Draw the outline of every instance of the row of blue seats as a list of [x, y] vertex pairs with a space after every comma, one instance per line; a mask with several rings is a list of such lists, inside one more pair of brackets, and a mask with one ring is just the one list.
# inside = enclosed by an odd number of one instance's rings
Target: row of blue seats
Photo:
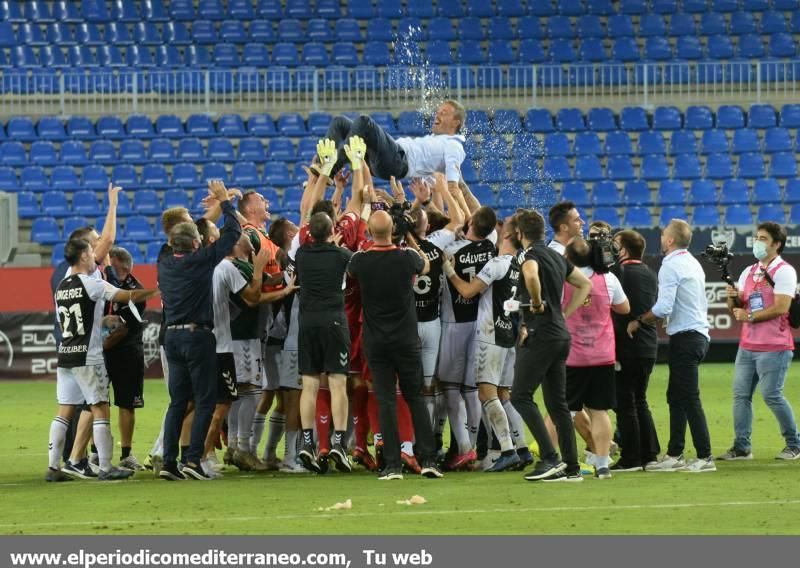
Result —
[[[160, 250], [165, 241], [156, 241], [148, 242], [144, 247], [144, 254], [142, 251], [142, 246], [137, 241], [117, 241], [116, 246], [124, 248], [130, 253], [135, 266], [141, 264], [156, 264]], [[62, 237], [59, 241], [53, 244], [51, 256], [51, 265], [55, 267], [64, 260], [64, 239], [67, 237]]]
[[248, 20], [258, 17], [278, 20], [285, 18], [311, 19], [316, 17], [337, 18], [345, 15], [356, 18], [367, 19], [376, 17], [397, 18], [405, 15], [429, 19], [437, 15], [453, 18], [466, 16], [487, 17], [499, 16], [516, 17], [525, 15], [550, 16], [558, 14], [576, 17], [587, 13], [611, 17], [615, 14], [642, 15], [647, 13], [672, 14], [679, 10], [689, 13], [704, 13], [708, 12], [731, 13], [740, 10], [753, 12], [798, 10], [798, 0], [792, 0], [685, 0], [679, 3], [674, 0], [623, 0], [616, 2], [609, 0], [558, 0], [554, 3], [547, 0], [497, 0], [488, 2], [481, 0], [436, 0], [436, 7], [431, 0], [379, 0], [375, 1], [349, 0], [345, 3], [338, 0], [286, 0], [285, 5], [280, 0], [175, 0], [166, 3], [162, 0], [118, 0], [108, 3], [103, 0], [84, 0], [79, 3], [61, 0], [52, 5], [45, 1], [28, 1], [24, 3], [15, 1], [4, 3], [0, 9], [0, 19], [18, 23], [29, 21], [48, 23], [53, 21], [74, 22], [104, 22], [113, 21], [136, 22], [142, 19], [155, 22], [172, 20], [191, 21], [199, 18], [219, 21], [230, 18]]
[[534, 39], [521, 40], [516, 48], [510, 40], [492, 40], [484, 47], [480, 41], [462, 40], [454, 48], [446, 40], [433, 40], [417, 48], [418, 52], [409, 57], [403, 53], [392, 55], [389, 43], [373, 42], [365, 44], [361, 56], [355, 44], [348, 42], [335, 43], [328, 49], [324, 43], [308, 42], [299, 49], [295, 44], [281, 43], [273, 45], [271, 50], [263, 43], [249, 43], [241, 47], [230, 43], [217, 43], [211, 48], [197, 45], [187, 46], [183, 51], [175, 45], [161, 45], [153, 48], [143, 45], [90, 47], [85, 45], [68, 47], [18, 45], [8, 50], [0, 49], [0, 68], [19, 69], [33, 69], [44, 67], [59, 69], [73, 68], [84, 69], [105, 68], [104, 73], [112, 73], [116, 67], [127, 71], [157, 67], [178, 68], [196, 68], [211, 67], [218, 69], [245, 67], [266, 68], [276, 65], [289, 68], [300, 66], [325, 67], [332, 64], [348, 67], [363, 65], [380, 67], [392, 64], [410, 65], [425, 61], [433, 65], [450, 65], [458, 63], [468, 65], [528, 63], [617, 62], [625, 63], [645, 61], [658, 62], [685, 61], [749, 60], [767, 57], [775, 59], [794, 58], [797, 54], [797, 45], [790, 33], [781, 33], [768, 36], [742, 35], [737, 42], [724, 35], [710, 37], [705, 45], [696, 37], [681, 37], [673, 44], [665, 37], [648, 37], [642, 48], [635, 38], [617, 38], [609, 46], [600, 38], [588, 38], [578, 41], [567, 39], [540, 40]]
[[647, 37], [671, 37], [792, 33], [800, 32], [800, 10], [788, 17], [778, 12], [767, 12], [759, 18], [748, 12], [738, 12], [728, 18], [716, 13], [705, 14], [699, 19], [691, 14], [674, 14], [667, 20], [659, 14], [643, 15], [636, 25], [630, 16], [624, 15], [602, 18], [598, 16], [583, 16], [575, 21], [563, 15], [545, 19], [533, 16], [514, 19], [495, 17], [485, 21], [473, 16], [457, 20], [441, 17], [425, 21], [418, 18], [404, 18], [393, 24], [391, 20], [380, 18], [370, 19], [364, 27], [356, 19], [344, 18], [332, 23], [329, 19], [316, 18], [304, 23], [299, 20], [285, 19], [275, 24], [268, 20], [255, 20], [245, 23], [236, 19], [218, 23], [206, 20], [198, 20], [190, 23], [172, 22], [161, 25], [148, 22], [96, 24], [90, 23], [75, 24], [53, 23], [46, 26], [30, 23], [15, 26], [8, 22], [0, 22], [0, 47], [12, 47], [19, 44], [60, 46], [149, 45], [212, 45], [221, 41], [235, 44], [288, 42], [292, 43], [345, 41], [354, 42], [391, 41], [409, 35], [415, 40], [480, 40], [547, 39]]
[[[771, 129], [779, 126], [786, 129], [800, 129], [800, 104], [783, 105], [780, 109], [764, 104], [754, 104], [748, 110], [732, 105], [721, 105], [715, 112], [707, 106], [689, 106], [684, 113], [675, 107], [658, 107], [651, 113], [640, 107], [625, 107], [617, 114], [609, 108], [592, 108], [586, 113], [576, 108], [562, 108], [554, 114], [543, 108], [530, 109], [524, 116], [514, 109], [497, 109], [491, 114], [482, 110], [468, 110], [465, 129], [468, 134], [490, 134], [524, 135], [528, 133], [546, 134], [558, 131], [571, 134], [589, 131], [604, 133], [620, 130], [632, 133], [650, 131], [688, 131], [756, 129]], [[97, 139], [118, 140], [162, 138], [212, 138], [220, 136], [230, 138], [283, 136], [296, 138], [324, 135], [332, 118], [331, 113], [309, 113], [307, 119], [297, 113], [283, 113], [276, 120], [270, 114], [252, 114], [247, 119], [235, 114], [222, 115], [216, 121], [207, 115], [199, 114], [190, 115], [185, 121], [176, 115], [160, 115], [155, 120], [143, 115], [130, 115], [125, 122], [118, 116], [105, 116], [93, 121], [87, 117], [73, 116], [65, 121], [54, 117], [42, 117], [35, 122], [28, 117], [15, 117], [0, 125], [0, 140], [13, 140], [27, 143], [39, 140], [61, 141], [71, 139], [88, 141]], [[385, 130], [392, 135], [419, 135], [427, 132], [427, 119], [418, 111], [401, 111], [395, 119], [390, 112], [375, 112], [369, 116]], [[352, 119], [359, 113], [344, 113]], [[779, 130], [772, 135], [785, 136]], [[70, 150], [78, 151], [74, 144]]]
[[[598, 206], [611, 206], [688, 205], [693, 207], [702, 205], [783, 204], [790, 205], [800, 203], [800, 179], [788, 180], [783, 190], [779, 179], [763, 178], [755, 181], [750, 189], [747, 179], [727, 179], [719, 189], [713, 180], [703, 179], [693, 181], [689, 187], [680, 180], [663, 180], [654, 193], [646, 180], [627, 181], [622, 191], [616, 182], [608, 180], [596, 181], [590, 190], [583, 181], [572, 181], [561, 184], [560, 198], [574, 201], [579, 207]], [[107, 206], [107, 197], [100, 199], [97, 191], [81, 190], [73, 193], [70, 201], [60, 190], [43, 193], [41, 200], [32, 192], [19, 192], [18, 207], [20, 216], [26, 218], [44, 215], [63, 217], [74, 215], [101, 215]], [[134, 192], [132, 201], [125, 192], [121, 193], [118, 209], [119, 216], [127, 216], [132, 214], [159, 215], [163, 209], [180, 206], [195, 211], [200, 210], [206, 191], [198, 190], [193, 193], [182, 189], [170, 189], [163, 192], [163, 199], [156, 190], [140, 189]], [[521, 184], [502, 185], [496, 193], [489, 184], [475, 184], [470, 188], [483, 205], [506, 207], [517, 205], [520, 191], [526, 188]], [[276, 189], [262, 187], [257, 190], [269, 200], [271, 209], [278, 212], [295, 210], [302, 196], [301, 190], [294, 187], [284, 189], [281, 196]], [[538, 183], [535, 187], [538, 198], [549, 203], [557, 200], [557, 191], [553, 185]]]

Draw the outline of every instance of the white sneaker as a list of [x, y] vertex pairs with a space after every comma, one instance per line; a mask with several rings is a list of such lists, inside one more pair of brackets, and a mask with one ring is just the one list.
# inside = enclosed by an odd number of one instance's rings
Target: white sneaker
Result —
[[590, 466], [595, 467], [596, 467], [595, 458], [596, 457], [594, 453], [589, 451], [585, 451], [584, 454], [584, 463]]
[[137, 458], [133, 454], [129, 454], [127, 457], [119, 461], [118, 467], [129, 470], [134, 471], [141, 471], [146, 470], [144, 466], [138, 462]]
[[650, 462], [645, 466], [645, 471], [658, 472], [670, 472], [679, 471], [686, 467], [686, 463], [682, 455], [677, 457], [670, 456], [665, 454], [658, 461]]
[[800, 459], [800, 448], [786, 446], [776, 457], [776, 459], [793, 461], [794, 460]]
[[206, 474], [209, 477], [213, 479], [219, 479], [225, 476], [213, 467], [215, 466], [210, 460], [206, 459], [201, 461], [200, 466]]
[[282, 473], [300, 474], [307, 473], [312, 473], [300, 464], [296, 463], [289, 463], [283, 462], [280, 466], [278, 471]]
[[717, 471], [713, 457], [707, 457], [709, 458], [699, 459], [698, 458], [690, 460], [682, 470], [693, 473]]
[[494, 450], [490, 450], [487, 454], [483, 460], [481, 460], [480, 465], [482, 471], [487, 471], [493, 466], [495, 461], [501, 456], [501, 452]]
[[215, 452], [213, 452], [208, 455], [204, 461], [209, 465], [211, 469], [216, 472], [220, 472], [224, 469], [224, 465], [219, 463]]

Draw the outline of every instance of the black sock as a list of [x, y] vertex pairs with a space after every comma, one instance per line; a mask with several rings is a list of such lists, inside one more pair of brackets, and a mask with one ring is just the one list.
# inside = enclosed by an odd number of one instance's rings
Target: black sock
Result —
[[98, 453], [97, 450], [97, 448], [93, 442], [90, 446], [90, 449], [91, 453], [95, 454]]
[[189, 446], [188, 445], [184, 446], [183, 445], [180, 447], [181, 451], [181, 457], [180, 461], [185, 464], [186, 462], [187, 464], [187, 455], [189, 450]]
[[501, 452], [501, 455], [504, 456], [510, 456], [514, 454], [516, 450], [512, 449], [510, 450], [509, 450]]
[[334, 445], [337, 446], [341, 446], [346, 431], [336, 430], [334, 434]]
[[303, 429], [303, 444], [306, 445], [312, 445], [313, 443], [313, 429], [309, 428], [310, 429]]
[[130, 456], [131, 452], [131, 447], [122, 446], [121, 451], [121, 460], [125, 459]]

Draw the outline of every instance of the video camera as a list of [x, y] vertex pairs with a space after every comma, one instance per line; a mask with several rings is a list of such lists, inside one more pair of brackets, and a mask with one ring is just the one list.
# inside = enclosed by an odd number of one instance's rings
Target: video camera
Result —
[[726, 244], [709, 244], [702, 254], [705, 257], [720, 270], [721, 276], [726, 283], [735, 288], [735, 284], [729, 272], [729, 264], [733, 256], [730, 252]]
[[590, 267], [597, 273], [603, 274], [609, 272], [616, 263], [619, 252], [618, 248], [612, 239], [612, 237], [607, 231], [603, 231], [586, 240], [590, 247]]
[[408, 201], [396, 202], [390, 205], [380, 202], [372, 203], [372, 210], [382, 210], [387, 212], [391, 218], [393, 223], [393, 235], [394, 239], [401, 238], [405, 236], [409, 232], [413, 233], [415, 228], [416, 223], [409, 213], [412, 207], [412, 203]]

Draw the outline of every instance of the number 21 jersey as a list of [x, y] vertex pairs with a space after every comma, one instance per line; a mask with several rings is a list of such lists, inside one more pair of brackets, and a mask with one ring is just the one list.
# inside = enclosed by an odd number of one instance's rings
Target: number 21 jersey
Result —
[[58, 351], [58, 367], [69, 368], [104, 364], [103, 354], [102, 321], [105, 302], [111, 301], [119, 289], [102, 280], [82, 274], [76, 274], [65, 278], [60, 284], [55, 293], [55, 300], [58, 320], [62, 331], [63, 339]]

